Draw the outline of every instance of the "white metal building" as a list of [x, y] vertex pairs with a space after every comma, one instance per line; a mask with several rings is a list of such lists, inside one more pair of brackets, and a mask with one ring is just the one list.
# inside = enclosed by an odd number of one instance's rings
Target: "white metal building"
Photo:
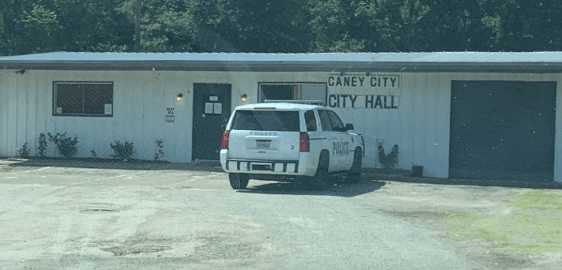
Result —
[[[78, 157], [89, 157], [92, 149], [101, 157], [110, 157], [110, 142], [117, 140], [135, 142], [137, 158], [149, 160], [153, 157], [157, 138], [164, 141], [166, 159], [173, 162], [188, 162], [198, 159], [215, 159], [224, 122], [232, 108], [240, 104], [282, 99], [319, 100], [338, 111], [345, 121], [353, 123], [365, 136], [367, 144], [366, 166], [378, 167], [376, 146], [382, 143], [387, 151], [394, 145], [400, 146], [399, 167], [408, 169], [415, 165], [424, 166], [426, 176], [443, 177], [526, 178], [562, 181], [562, 114], [555, 110], [562, 98], [562, 52], [504, 53], [462, 52], [416, 53], [259, 54], [229, 53], [86, 53], [56, 52], [52, 53], [0, 57], [0, 156], [15, 156], [18, 150], [26, 141], [35, 152], [39, 133], [67, 132], [80, 138]], [[55, 149], [51, 145], [49, 155], [56, 156]]]

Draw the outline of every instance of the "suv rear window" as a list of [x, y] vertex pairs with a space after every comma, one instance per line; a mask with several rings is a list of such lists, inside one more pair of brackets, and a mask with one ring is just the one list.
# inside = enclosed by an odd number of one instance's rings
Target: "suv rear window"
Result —
[[268, 131], [285, 131], [296, 132], [300, 131], [299, 111], [248, 111], [242, 110], [236, 112], [233, 121], [231, 129], [234, 130], [245, 130]]
[[307, 127], [307, 131], [311, 132], [312, 131], [317, 131], [317, 125], [316, 118], [314, 114], [314, 111], [307, 111], [304, 116], [305, 116], [306, 125]]

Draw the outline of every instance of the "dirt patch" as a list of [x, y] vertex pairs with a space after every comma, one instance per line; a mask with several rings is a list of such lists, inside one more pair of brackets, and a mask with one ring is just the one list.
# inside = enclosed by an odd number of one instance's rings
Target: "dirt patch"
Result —
[[487, 256], [481, 255], [476, 255], [472, 257], [479, 259], [478, 260], [487, 264], [493, 269], [524, 269], [528, 267], [531, 267], [535, 265], [530, 259], [519, 256], [509, 255], [491, 252]]
[[5, 166], [0, 165], [0, 173], [12, 172], [13, 170], [13, 168]]
[[93, 212], [91, 213], [102, 212], [117, 212], [118, 210], [113, 209], [97, 208], [91, 208], [87, 209], [83, 209], [79, 211], [82, 213], [88, 213]]
[[398, 210], [382, 210], [383, 213], [397, 217], [401, 218], [412, 219], [441, 219], [445, 217], [446, 215], [445, 213], [437, 211], [425, 210], [414, 210], [410, 211]]
[[154, 188], [156, 189], [165, 191], [174, 190], [183, 190], [192, 189], [195, 187], [184, 185], [180, 186], [174, 187], [164, 186], [160, 186]]
[[96, 243], [96, 246], [101, 246], [99, 249], [103, 251], [111, 253], [115, 256], [119, 257], [124, 256], [159, 253], [173, 249], [169, 244], [175, 241], [173, 239], [155, 238], [149, 238], [144, 235], [136, 235], [123, 242], [118, 243], [114, 242], [100, 242]]
[[105, 203], [90, 203], [92, 204], [88, 204], [81, 206], [79, 212], [82, 213], [86, 214], [91, 213], [108, 213], [117, 212], [121, 211], [121, 209], [118, 205]]
[[192, 163], [188, 164], [184, 163], [173, 163], [136, 160], [125, 162], [109, 159], [75, 158], [71, 159], [53, 158], [48, 158], [46, 159], [12, 160], [10, 161], [0, 160], [0, 165], [6, 165], [10, 167], [52, 167], [65, 168], [88, 169], [104, 169], [127, 170], [160, 171], [170, 170], [185, 171], [218, 172], [223, 172], [219, 165], [214, 163], [206, 164], [200, 164]]
[[105, 248], [101, 248], [103, 251], [112, 253], [115, 256], [122, 256], [135, 255], [151, 253], [157, 253], [172, 249], [168, 246], [159, 245], [143, 244], [138, 244], [140, 245], [126, 246], [127, 245], [121, 246], [117, 246]]
[[243, 238], [237, 238], [226, 236], [211, 236], [207, 237], [200, 237], [195, 240], [202, 243], [196, 247], [191, 257], [195, 260], [203, 261], [218, 260], [226, 260], [247, 259], [253, 257], [258, 253], [262, 251], [263, 247], [257, 243], [245, 242]]

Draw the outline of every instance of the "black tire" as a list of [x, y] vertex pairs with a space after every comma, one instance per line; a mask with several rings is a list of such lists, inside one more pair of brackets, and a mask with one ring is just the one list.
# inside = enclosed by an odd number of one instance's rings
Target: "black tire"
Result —
[[313, 180], [314, 185], [321, 187], [329, 186], [334, 183], [333, 182], [332, 178], [329, 174], [329, 154], [326, 152], [322, 152], [320, 156], [319, 161], [318, 167], [315, 175], [312, 180]]
[[357, 183], [361, 181], [362, 164], [363, 154], [362, 150], [359, 148], [357, 148], [354, 153], [354, 158], [352, 166], [350, 170], [347, 175], [347, 182], [352, 183]]
[[231, 189], [237, 190], [246, 189], [248, 185], [249, 181], [249, 177], [248, 175], [240, 174], [229, 174], [229, 178], [230, 186], [233, 188]]

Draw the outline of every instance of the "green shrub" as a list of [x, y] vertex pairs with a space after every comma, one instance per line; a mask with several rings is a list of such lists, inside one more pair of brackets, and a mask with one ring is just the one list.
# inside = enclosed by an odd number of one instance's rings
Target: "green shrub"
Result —
[[135, 153], [134, 147], [134, 143], [125, 141], [125, 142], [118, 141], [114, 141], [114, 142], [110, 144], [111, 150], [112, 148], [114, 155], [113, 153], [112, 157], [118, 159], [125, 161], [127, 161], [131, 160]]
[[23, 144], [21, 148], [17, 150], [18, 157], [25, 158], [25, 159], [29, 158], [31, 154], [30, 151], [29, 147], [27, 142]]
[[47, 141], [47, 137], [44, 133], [40, 133], [39, 138], [39, 142], [38, 151], [39, 157], [44, 158], [46, 157], [46, 152], [48, 145]]
[[164, 152], [164, 141], [161, 139], [159, 139], [155, 141], [155, 145], [156, 147], [154, 155], [154, 161], [158, 161], [162, 159], [165, 153]]
[[397, 167], [398, 163], [399, 150], [399, 146], [398, 145], [394, 145], [390, 153], [386, 154], [385, 151], [383, 144], [379, 144], [377, 150], [378, 148], [378, 153], [379, 161], [384, 168], [387, 169], [393, 169]]
[[76, 155], [78, 149], [77, 146], [78, 142], [79, 142], [77, 137], [67, 137], [66, 132], [62, 133], [57, 133], [54, 135], [50, 133], [48, 133], [49, 139], [56, 145], [59, 152], [62, 155], [66, 158], [71, 158], [75, 155]]

